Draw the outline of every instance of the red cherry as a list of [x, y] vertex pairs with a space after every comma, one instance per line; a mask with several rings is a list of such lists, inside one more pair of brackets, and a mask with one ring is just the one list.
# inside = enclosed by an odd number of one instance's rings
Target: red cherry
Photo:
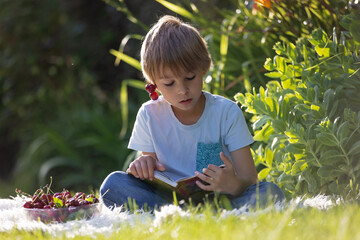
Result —
[[70, 206], [74, 206], [75, 208], [75, 206], [79, 206], [79, 202], [76, 198], [75, 200], [75, 197], [73, 197], [67, 200], [65, 205], [68, 207]]
[[155, 91], [149, 94], [149, 95], [152, 100], [157, 100], [159, 96], [157, 92]]
[[34, 195], [32, 199], [33, 204], [34, 203], [41, 202], [41, 200], [39, 196], [38, 195]]
[[53, 196], [50, 194], [44, 194], [41, 196], [41, 200], [46, 204], [49, 204], [49, 202], [53, 201]]
[[56, 198], [60, 200], [63, 200], [63, 197], [61, 193], [56, 193], [53, 195], [53, 199]]
[[93, 194], [88, 194], [86, 198], [95, 198], [95, 195]]
[[84, 200], [85, 198], [85, 193], [81, 192], [77, 192], [75, 195], [75, 199], [81, 200], [80, 199]]
[[35, 203], [34, 204], [34, 208], [41, 209], [43, 209], [45, 204], [42, 202], [37, 202]]
[[71, 193], [69, 191], [66, 191], [62, 192], [62, 195], [64, 199], [68, 199], [72, 197]]
[[86, 200], [80, 200], [79, 203], [80, 206], [92, 204], [90, 203], [93, 203]]
[[32, 201], [27, 201], [29, 202], [24, 202], [26, 203], [22, 206], [25, 208], [33, 208], [33, 206], [31, 202]]
[[50, 209], [53, 208], [49, 205], [46, 205], [42, 208], [46, 209]]
[[156, 87], [156, 85], [151, 84], [147, 84], [145, 87], [146, 91], [149, 93], [153, 93], [155, 91]]

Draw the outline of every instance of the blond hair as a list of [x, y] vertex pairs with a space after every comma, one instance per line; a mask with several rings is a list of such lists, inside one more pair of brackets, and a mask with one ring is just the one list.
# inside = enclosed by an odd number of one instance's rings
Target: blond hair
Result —
[[200, 70], [204, 72], [204, 73], [208, 71], [211, 64], [211, 58], [205, 41], [201, 36], [197, 29], [175, 17], [166, 15], [159, 19], [157, 23], [153, 26], [147, 34], [143, 42], [141, 50], [141, 65], [143, 74], [147, 82], [155, 83], [155, 80], [163, 76], [164, 69], [168, 69], [176, 76], [180, 76], [184, 71], [188, 72], [192, 72]]

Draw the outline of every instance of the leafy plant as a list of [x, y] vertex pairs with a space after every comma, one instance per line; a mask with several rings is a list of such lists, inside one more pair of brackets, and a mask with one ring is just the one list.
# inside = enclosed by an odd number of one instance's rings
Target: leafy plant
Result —
[[[263, 66], [269, 71], [264, 75], [279, 81], [271, 81], [267, 83], [266, 88], [260, 87], [256, 93], [255, 87], [252, 93], [238, 93], [235, 97], [245, 108], [247, 112], [253, 114], [252, 125], [255, 134], [254, 138], [261, 143], [254, 147], [255, 160], [259, 170], [259, 178], [276, 182], [290, 195], [307, 193], [315, 195], [320, 193], [333, 194], [340, 194], [346, 197], [358, 197], [360, 178], [360, 165], [358, 160], [360, 156], [360, 100], [358, 96], [360, 89], [360, 58], [359, 54], [360, 44], [355, 37], [359, 28], [350, 28], [350, 32], [342, 31], [338, 40], [335, 28], [331, 39], [322, 29], [315, 30], [309, 36], [298, 39], [296, 43], [276, 43], [274, 49], [277, 55], [272, 59], [268, 58]], [[346, 16], [342, 23], [345, 28], [356, 25], [360, 23], [360, 15], [354, 11], [353, 15]]]
[[[108, 175], [110, 170], [123, 169], [123, 165], [129, 152], [127, 148], [127, 142], [119, 137], [121, 126], [121, 116], [119, 111], [110, 110], [99, 104], [95, 104], [90, 108], [81, 108], [82, 104], [69, 109], [64, 109], [58, 113], [58, 119], [51, 124], [43, 126], [39, 125], [35, 126], [40, 136], [33, 140], [27, 149], [21, 154], [22, 158], [16, 170], [16, 176], [23, 176], [18, 181], [16, 186], [25, 190], [34, 189], [38, 186], [46, 184], [50, 176], [53, 176], [55, 187], [60, 189], [65, 187], [74, 190], [81, 190], [90, 186], [95, 188], [99, 187], [104, 178]], [[24, 182], [23, 179], [37, 179], [37, 181]]]
[[[15, 187], [28, 186], [25, 190], [31, 191], [47, 180], [49, 175], [54, 175], [58, 181], [76, 187], [92, 185], [92, 187], [98, 187], [108, 172], [117, 169], [122, 169], [127, 153], [125, 145], [127, 140], [117, 138], [122, 125], [118, 101], [118, 94], [121, 83], [118, 78], [120, 72], [111, 66], [111, 56], [106, 56], [107, 52], [114, 40], [125, 35], [126, 22], [114, 16], [116, 12], [109, 9], [107, 5], [100, 1], [61, 1], [57, 0], [43, 1], [17, 1], [1, 0], [0, 5], [0, 96], [1, 100], [0, 115], [0, 148], [2, 153], [1, 160], [3, 164], [0, 175], [2, 180], [6, 178], [6, 184], [1, 181], [2, 189], [8, 189], [3, 186], [8, 184], [12, 194]], [[130, 100], [127, 106], [131, 115], [128, 119], [130, 125], [137, 108], [133, 106], [144, 97], [139, 91], [129, 91]], [[137, 73], [128, 70], [126, 66], [120, 70], [129, 78]], [[9, 196], [9, 191], [2, 191], [2, 197]], [[114, 150], [105, 149], [106, 144]], [[109, 143], [111, 136], [114, 143]], [[88, 140], [87, 144], [79, 144]], [[118, 149], [124, 149], [124, 154]], [[102, 165], [100, 159], [105, 160]]]

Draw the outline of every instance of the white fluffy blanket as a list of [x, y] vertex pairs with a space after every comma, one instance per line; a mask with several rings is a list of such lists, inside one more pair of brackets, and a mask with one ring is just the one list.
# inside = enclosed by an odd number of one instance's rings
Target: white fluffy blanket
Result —
[[[50, 223], [46, 224], [29, 219], [22, 207], [24, 200], [20, 198], [8, 199], [0, 199], [0, 233], [17, 229], [23, 231], [27, 231], [40, 230], [48, 233], [54, 236], [64, 236], [67, 238], [72, 238], [76, 236], [92, 236], [95, 234], [99, 234], [107, 236], [118, 231], [126, 222], [126, 225], [138, 224], [141, 222], [156, 226], [169, 219], [168, 217], [175, 214], [186, 217], [189, 213], [177, 206], [173, 205], [166, 206], [157, 211], [153, 214], [148, 213], [132, 214], [116, 209], [112, 211], [103, 206], [98, 214], [91, 219], [87, 219], [74, 220], [63, 223]], [[304, 207], [311, 207], [325, 210], [340, 203], [340, 200], [335, 201], [328, 197], [320, 195], [310, 199], [298, 198], [286, 203], [274, 207], [280, 210], [290, 206]], [[225, 217], [231, 215], [242, 215], [247, 213], [245, 208], [224, 211], [220, 217]]]

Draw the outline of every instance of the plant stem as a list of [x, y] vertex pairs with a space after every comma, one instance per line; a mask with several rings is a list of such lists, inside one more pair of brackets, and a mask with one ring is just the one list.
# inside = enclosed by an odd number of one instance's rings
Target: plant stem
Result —
[[356, 178], [355, 177], [353, 170], [350, 165], [352, 164], [350, 164], [350, 160], [348, 156], [348, 155], [342, 145], [338, 139], [335, 135], [335, 134], [332, 133], [333, 137], [335, 137], [336, 141], [337, 141], [338, 145], [340, 148], [345, 157], [346, 161], [350, 171], [350, 177], [355, 181]]
[[312, 148], [308, 143], [307, 146], [310, 150], [310, 152], [316, 161], [316, 162], [320, 168], [322, 165], [317, 157], [315, 153], [312, 149]]

